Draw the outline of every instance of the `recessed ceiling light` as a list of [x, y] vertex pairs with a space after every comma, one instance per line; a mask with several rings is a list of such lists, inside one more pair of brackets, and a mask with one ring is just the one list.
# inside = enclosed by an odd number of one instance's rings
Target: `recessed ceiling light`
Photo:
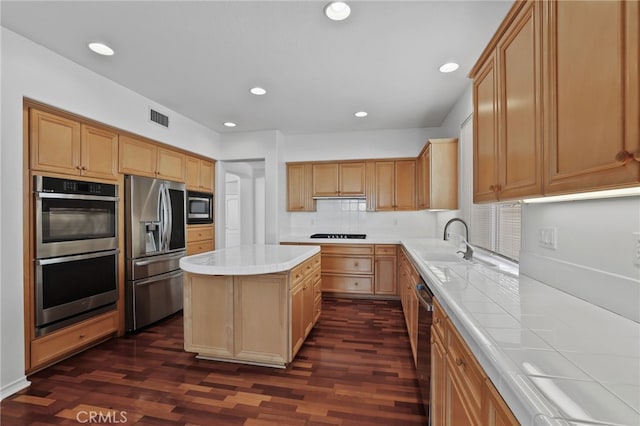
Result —
[[233, 122], [224, 122], [223, 125], [227, 127], [236, 127], [237, 124]]
[[354, 114], [356, 117], [361, 118], [365, 117], [369, 114], [367, 112], [363, 111], [359, 111]]
[[449, 73], [454, 71], [458, 69], [459, 67], [458, 63], [450, 62], [444, 64], [439, 68], [440, 72], [445, 73]]
[[260, 87], [254, 87], [250, 89], [250, 92], [254, 95], [260, 96], [266, 94], [266, 90], [264, 88]]
[[114, 54], [114, 50], [108, 46], [102, 43], [94, 42], [88, 44], [88, 47], [93, 51], [101, 55], [107, 56], [111, 56]]
[[345, 2], [339, 1], [335, 1], [330, 3], [325, 6], [324, 11], [325, 15], [330, 19], [336, 21], [340, 21], [346, 19], [350, 14], [350, 8]]

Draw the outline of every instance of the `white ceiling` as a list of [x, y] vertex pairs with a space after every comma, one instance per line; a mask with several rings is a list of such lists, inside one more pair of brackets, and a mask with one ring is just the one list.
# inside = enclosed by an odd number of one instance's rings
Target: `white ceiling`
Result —
[[[329, 21], [323, 14], [324, 1], [66, 1], [5, 1], [1, 2], [0, 18], [3, 26], [220, 133], [275, 129], [288, 133], [336, 132], [362, 130], [433, 127], [438, 126], [469, 83], [467, 74], [511, 6], [512, 1], [351, 1], [352, 17], [340, 22]], [[85, 46], [92, 41], [102, 41], [117, 51], [113, 57], [99, 57]], [[459, 62], [460, 70], [450, 74], [439, 73], [438, 66], [449, 61]], [[269, 93], [261, 97], [250, 95], [249, 88], [262, 85]], [[357, 119], [353, 114], [360, 110], [369, 111], [369, 117]], [[238, 126], [232, 130], [222, 126], [225, 121], [237, 122]]]

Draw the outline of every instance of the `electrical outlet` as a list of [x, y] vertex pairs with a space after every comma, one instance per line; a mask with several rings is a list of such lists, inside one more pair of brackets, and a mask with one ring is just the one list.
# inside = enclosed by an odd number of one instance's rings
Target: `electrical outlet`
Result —
[[557, 232], [556, 228], [539, 228], [538, 232], [539, 240], [539, 246], [542, 247], [554, 250], [557, 249]]

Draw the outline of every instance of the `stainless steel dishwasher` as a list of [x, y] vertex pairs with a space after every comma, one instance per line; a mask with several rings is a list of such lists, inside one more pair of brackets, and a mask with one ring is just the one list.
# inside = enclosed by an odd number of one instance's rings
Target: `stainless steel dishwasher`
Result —
[[433, 295], [422, 279], [417, 284], [415, 289], [419, 303], [418, 314], [417, 347], [417, 372], [422, 400], [425, 412], [429, 420], [428, 424], [431, 424], [430, 417], [430, 387], [431, 365], [431, 329], [433, 313]]

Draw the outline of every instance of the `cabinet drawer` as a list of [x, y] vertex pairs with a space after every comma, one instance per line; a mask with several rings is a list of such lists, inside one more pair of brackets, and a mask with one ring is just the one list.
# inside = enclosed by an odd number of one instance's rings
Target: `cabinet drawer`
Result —
[[375, 255], [377, 256], [381, 255], [388, 256], [396, 256], [396, 245], [375, 245]]
[[364, 276], [348, 276], [326, 275], [322, 275], [322, 290], [328, 292], [360, 293], [367, 294], [371, 294], [373, 291], [373, 281], [372, 277]]
[[369, 244], [348, 245], [346, 244], [325, 244], [321, 246], [321, 251], [323, 255], [328, 254], [351, 255], [374, 255], [374, 246]]
[[445, 341], [445, 333], [446, 315], [436, 299], [433, 299], [434, 306], [433, 317], [433, 327], [441, 340], [441, 341]]
[[31, 364], [32, 368], [44, 365], [44, 364], [71, 354], [82, 347], [87, 346], [117, 331], [118, 327], [118, 321], [117, 312], [113, 311], [74, 325], [64, 329], [46, 335], [31, 342]]
[[194, 242], [187, 242], [187, 254], [188, 256], [192, 255], [206, 252], [213, 251], [214, 247], [214, 242], [211, 238], [211, 240], [200, 241]]
[[353, 274], [373, 274], [373, 259], [370, 257], [352, 257], [324, 256], [322, 260], [322, 268], [323, 272], [329, 272]]
[[195, 227], [187, 226], [187, 242], [199, 241], [204, 240], [213, 240], [213, 226], [209, 226]]
[[473, 410], [476, 417], [479, 418], [481, 414], [483, 389], [485, 384], [486, 377], [483, 370], [474, 357], [453, 325], [447, 320], [447, 339], [448, 366], [454, 376], [460, 381], [463, 392], [469, 406]]
[[298, 283], [307, 277], [314, 275], [312, 282], [314, 282], [318, 279], [320, 279], [320, 254], [316, 254], [311, 258], [298, 265], [291, 270], [291, 275], [290, 288], [294, 288]]

